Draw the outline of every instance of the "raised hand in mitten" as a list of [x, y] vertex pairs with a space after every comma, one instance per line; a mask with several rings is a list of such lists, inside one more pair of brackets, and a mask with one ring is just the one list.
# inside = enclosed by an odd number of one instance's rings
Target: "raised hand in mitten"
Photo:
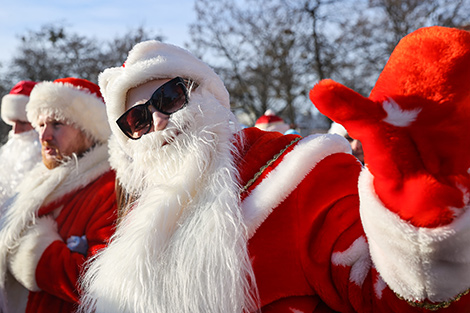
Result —
[[418, 30], [402, 39], [391, 56], [369, 97], [365, 97], [331, 80], [323, 80], [311, 90], [310, 97], [315, 106], [324, 114], [345, 127], [350, 135], [362, 142], [367, 166], [374, 177], [374, 188], [381, 201], [392, 211], [415, 226], [430, 227], [447, 224], [460, 214], [468, 201], [470, 182], [468, 171], [470, 167], [470, 32], [442, 27], [430, 27]]

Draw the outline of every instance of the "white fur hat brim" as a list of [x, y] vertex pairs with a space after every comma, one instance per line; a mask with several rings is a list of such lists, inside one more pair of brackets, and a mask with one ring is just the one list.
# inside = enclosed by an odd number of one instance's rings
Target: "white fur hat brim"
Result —
[[173, 78], [178, 76], [194, 80], [198, 85], [198, 92], [209, 93], [215, 97], [221, 105], [230, 108], [229, 95], [223, 83], [217, 74], [205, 63], [194, 56], [188, 51], [173, 45], [153, 40], [138, 43], [130, 52], [127, 59], [122, 67], [109, 68], [102, 72], [99, 77], [99, 84], [106, 103], [107, 111], [113, 133], [123, 140], [128, 140], [120, 131], [115, 122], [125, 111], [126, 98], [128, 90], [154, 79], [158, 79]]
[[86, 90], [67, 83], [47, 82], [43, 82], [36, 85], [32, 91], [26, 109], [28, 119], [36, 129], [38, 126], [38, 119], [41, 114], [45, 114], [48, 116], [52, 116], [57, 119], [72, 124], [80, 129], [96, 142], [105, 143], [108, 139], [111, 133], [106, 114], [106, 109], [103, 101], [95, 95]]
[[26, 122], [28, 121], [26, 111], [26, 105], [29, 101], [29, 97], [25, 95], [19, 94], [7, 94], [2, 98], [1, 107], [1, 117], [4, 122], [9, 125], [13, 125], [15, 121], [21, 121]]

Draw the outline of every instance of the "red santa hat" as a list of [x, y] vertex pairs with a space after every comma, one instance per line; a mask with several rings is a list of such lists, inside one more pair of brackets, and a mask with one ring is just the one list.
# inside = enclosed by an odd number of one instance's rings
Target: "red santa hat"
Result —
[[262, 130], [269, 131], [277, 131], [282, 133], [286, 132], [289, 128], [289, 125], [285, 123], [283, 119], [275, 114], [272, 110], [268, 109], [261, 117], [259, 117], [254, 126]]
[[32, 81], [25, 81], [27, 80], [18, 82], [11, 90], [10, 93], [6, 95], [2, 98], [1, 107], [1, 117], [4, 122], [10, 125], [14, 125], [14, 121], [21, 121], [26, 122], [28, 121], [26, 113], [26, 104], [28, 103], [30, 94], [33, 88], [37, 83]]
[[109, 68], [102, 72], [99, 77], [99, 84], [106, 102], [108, 114], [112, 130], [117, 136], [121, 136], [124, 141], [128, 139], [122, 135], [115, 122], [125, 111], [125, 103], [128, 90], [155, 79], [175, 78], [177, 76], [194, 80], [198, 85], [198, 92], [202, 93], [206, 96], [211, 95], [217, 99], [219, 103], [227, 108], [230, 108], [229, 95], [223, 83], [216, 73], [206, 64], [194, 56], [188, 51], [173, 45], [153, 40], [137, 43], [130, 52], [127, 59], [122, 67]]
[[55, 80], [51, 82], [42, 82], [37, 85], [31, 93], [30, 100], [26, 106], [27, 116], [34, 127], [38, 126], [38, 118], [42, 113], [73, 125], [80, 129], [96, 142], [105, 143], [110, 135], [110, 130], [107, 118], [105, 105], [100, 91], [99, 86], [87, 80], [83, 79], [69, 77]]

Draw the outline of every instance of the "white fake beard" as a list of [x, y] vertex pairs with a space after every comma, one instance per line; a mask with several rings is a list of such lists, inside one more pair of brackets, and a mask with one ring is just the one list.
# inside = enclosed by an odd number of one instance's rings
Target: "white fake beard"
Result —
[[[140, 197], [130, 213], [122, 221], [108, 247], [93, 260], [86, 273], [83, 285], [85, 292], [82, 302], [81, 312], [192, 312], [234, 312], [255, 311], [258, 305], [256, 284], [247, 248], [247, 232], [240, 209], [237, 173], [232, 154], [235, 150], [231, 142], [234, 132], [228, 120], [228, 111], [219, 104], [198, 102], [199, 97], [193, 96], [189, 107], [172, 116], [172, 121], [165, 131], [146, 135], [129, 145], [134, 161], [127, 164], [125, 160], [116, 171], [124, 187], [139, 193]], [[172, 137], [168, 145], [160, 146]], [[176, 129], [181, 133], [175, 139]]]
[[15, 134], [10, 132], [8, 141], [0, 148], [0, 177], [2, 178], [0, 181], [0, 206], [10, 197], [14, 194], [16, 188], [23, 179], [26, 173], [32, 169], [37, 164], [41, 161], [41, 148], [38, 137], [38, 133], [34, 130], [30, 130], [19, 134]]

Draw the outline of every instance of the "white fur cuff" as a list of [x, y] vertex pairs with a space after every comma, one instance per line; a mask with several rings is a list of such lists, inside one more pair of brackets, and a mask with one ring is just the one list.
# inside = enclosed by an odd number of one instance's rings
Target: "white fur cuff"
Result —
[[24, 286], [31, 291], [40, 291], [35, 278], [36, 267], [43, 253], [50, 244], [57, 240], [63, 241], [57, 231], [57, 225], [54, 219], [50, 217], [38, 218], [36, 224], [27, 229], [25, 233], [21, 238], [16, 248], [10, 251], [8, 258], [8, 267], [13, 276]]
[[364, 169], [359, 178], [360, 209], [362, 222], [368, 239], [372, 259], [376, 268], [384, 280], [392, 290], [407, 300], [414, 301], [428, 300], [438, 302], [449, 300], [470, 287], [470, 214], [469, 209], [452, 223], [445, 226], [433, 228], [418, 228], [402, 220], [398, 216], [387, 209], [380, 201], [375, 193], [373, 186], [373, 177], [368, 170]]

